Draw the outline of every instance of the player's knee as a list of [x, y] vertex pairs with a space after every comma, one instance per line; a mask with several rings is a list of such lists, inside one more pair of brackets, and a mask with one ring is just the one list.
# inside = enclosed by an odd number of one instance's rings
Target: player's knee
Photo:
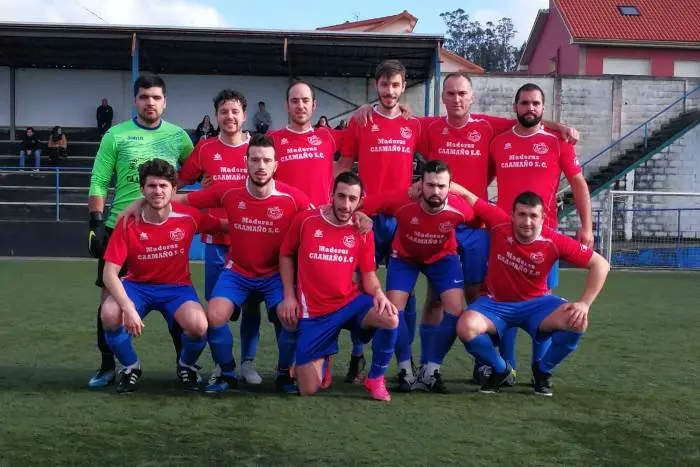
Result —
[[586, 318], [584, 321], [574, 326], [569, 326], [569, 330], [575, 332], [580, 333], [584, 333], [587, 331], [588, 321]]
[[106, 300], [101, 306], [100, 315], [103, 325], [107, 329], [114, 329], [118, 328], [121, 324], [122, 316], [121, 310], [117, 304], [112, 300]]
[[399, 319], [398, 315], [390, 315], [383, 319], [383, 328], [386, 329], [392, 330], [397, 328], [399, 324]]
[[215, 298], [210, 301], [206, 316], [209, 326], [220, 326], [228, 322], [233, 312], [233, 305], [228, 300], [217, 298]]
[[485, 332], [478, 314], [472, 311], [468, 311], [462, 314], [457, 325], [457, 336], [463, 341], [470, 341]]
[[193, 314], [193, 317], [188, 327], [185, 331], [190, 335], [194, 337], [202, 337], [207, 334], [208, 326], [208, 322], [206, 316], [203, 312], [197, 312]]
[[320, 387], [321, 381], [316, 381], [312, 378], [299, 378], [297, 375], [297, 381], [299, 392], [301, 396], [312, 396], [317, 392]]

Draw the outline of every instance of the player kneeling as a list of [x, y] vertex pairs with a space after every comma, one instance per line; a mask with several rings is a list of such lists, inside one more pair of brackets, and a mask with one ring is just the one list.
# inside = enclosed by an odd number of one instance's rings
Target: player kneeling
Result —
[[[196, 391], [199, 380], [196, 362], [206, 345], [207, 319], [191, 281], [189, 266], [189, 250], [194, 235], [198, 232], [214, 233], [224, 228], [225, 222], [200, 214], [196, 209], [170, 202], [177, 184], [175, 169], [164, 160], [155, 159], [139, 166], [140, 184], [145, 200], [138, 224], [133, 218], [122, 218], [113, 231], [105, 255], [104, 282], [110, 294], [101, 309], [101, 319], [104, 326], [106, 341], [123, 367], [117, 393], [134, 392], [142, 375], [139, 361], [132, 344], [131, 336], [140, 336], [144, 328], [143, 319], [151, 309], [161, 311], [170, 328], [175, 320], [183, 329], [182, 348], [178, 364], [178, 373], [185, 388]], [[117, 276], [123, 263], [128, 263], [128, 271], [122, 280]]]
[[[544, 396], [552, 396], [551, 376], [554, 368], [576, 349], [587, 328], [589, 308], [603, 287], [609, 270], [609, 265], [605, 259], [583, 244], [544, 225], [543, 200], [532, 191], [520, 194], [514, 201], [512, 217], [499, 208], [477, 197], [465, 189], [453, 184], [452, 190], [465, 197], [473, 207], [476, 215], [484, 220], [490, 232], [490, 255], [486, 282], [490, 295], [481, 297], [471, 304], [467, 312], [459, 319], [457, 331], [468, 352], [493, 368], [493, 372], [480, 388], [481, 393], [497, 393], [513, 370], [499, 354], [490, 336], [497, 335], [500, 339], [510, 327], [520, 327], [530, 334], [533, 340], [543, 341], [551, 337], [552, 343], [540, 360], [533, 362], [534, 394]], [[589, 270], [584, 290], [578, 302], [570, 303], [560, 297], [550, 294], [547, 285], [547, 277], [554, 263], [560, 258], [576, 266]]]
[[[384, 294], [375, 272], [374, 241], [372, 231], [362, 235], [353, 224], [352, 218], [363, 196], [362, 181], [352, 172], [343, 172], [335, 179], [331, 205], [298, 214], [294, 219], [286, 235], [280, 251], [280, 271], [284, 287], [284, 299], [277, 312], [284, 327], [298, 330], [295, 373], [300, 393], [307, 396], [316, 393], [322, 385], [324, 360], [338, 352], [338, 337], [341, 329], [347, 329], [361, 337], [364, 343], [373, 341], [372, 365], [364, 384], [373, 399], [389, 402], [391, 398], [386, 386], [384, 375], [392, 357], [397, 338], [398, 312]], [[362, 289], [353, 279], [357, 268], [360, 272]], [[294, 286], [295, 270], [297, 281], [296, 292]]]

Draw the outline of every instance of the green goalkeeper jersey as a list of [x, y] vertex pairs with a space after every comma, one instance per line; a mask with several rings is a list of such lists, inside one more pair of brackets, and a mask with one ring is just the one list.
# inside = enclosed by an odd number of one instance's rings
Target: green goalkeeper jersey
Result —
[[113, 127], [104, 135], [97, 153], [92, 172], [89, 195], [106, 197], [114, 174], [116, 173], [115, 192], [109, 217], [106, 222], [107, 227], [113, 228], [119, 213], [135, 200], [141, 197], [138, 168], [141, 163], [157, 158], [164, 159], [175, 167], [189, 156], [193, 149], [192, 141], [184, 129], [163, 120], [158, 127], [152, 129], [140, 126], [133, 119], [121, 123]]

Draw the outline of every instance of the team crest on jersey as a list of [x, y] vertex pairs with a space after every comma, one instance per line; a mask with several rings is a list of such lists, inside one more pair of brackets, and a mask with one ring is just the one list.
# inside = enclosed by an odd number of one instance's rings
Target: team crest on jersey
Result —
[[503, 150], [507, 150], [511, 149], [512, 145], [510, 142], [506, 142], [508, 143], [505, 143]]
[[442, 135], [445, 136], [443, 135], [448, 135], [449, 133], [449, 129], [446, 127], [444, 127], [442, 131]]
[[412, 136], [412, 130], [408, 127], [401, 127], [400, 132], [402, 137], [406, 139], [410, 139]]
[[355, 236], [353, 235], [348, 235], [343, 237], [343, 244], [348, 248], [353, 248], [355, 245]]
[[307, 139], [309, 143], [310, 144], [314, 146], [318, 146], [322, 145], [323, 142], [322, 141], [317, 135], [313, 135], [307, 138]]
[[317, 229], [316, 231], [315, 229], [314, 237], [317, 238], [323, 238], [323, 231], [321, 229]]
[[588, 251], [589, 248], [585, 245], [581, 244], [580, 247], [581, 251], [585, 252]]
[[448, 233], [454, 229], [454, 225], [450, 222], [444, 222], [439, 224], [439, 231], [444, 234]]
[[544, 254], [541, 252], [532, 252], [530, 256], [531, 261], [535, 264], [542, 264], [544, 261]]
[[217, 153], [213, 156], [213, 160], [216, 161], [221, 161], [222, 159], [222, 158], [221, 154]]
[[470, 141], [475, 143], [481, 140], [481, 134], [478, 130], [473, 130], [468, 133], [467, 137]]
[[170, 230], [169, 236], [170, 234], [170, 239], [175, 242], [178, 242], [183, 240], [185, 236], [185, 231], [178, 227], [171, 231]]
[[245, 205], [245, 201], [240, 201], [242, 202], [238, 203], [238, 209], [244, 209], [248, 206]]
[[379, 128], [380, 127], [376, 124], [372, 124], [371, 129], [372, 132], [376, 132], [380, 131]]
[[413, 217], [410, 222], [411, 224], [415, 225], [419, 224], [419, 219], [417, 217]]
[[282, 217], [283, 213], [281, 208], [277, 206], [273, 207], [268, 208], [267, 213], [268, 217], [273, 220], [278, 220]]
[[141, 232], [139, 235], [139, 240], [144, 241], [148, 240], [149, 237], [148, 236], [146, 232]]
[[514, 243], [514, 240], [512, 236], [508, 236], [506, 239], [507, 243], [512, 244]]
[[288, 139], [286, 138], [282, 138], [280, 142], [281, 145], [287, 145], [288, 143]]
[[533, 145], [533, 151], [538, 154], [542, 155], [547, 153], [549, 151], [549, 147], [544, 143], [536, 143], [534, 144]]

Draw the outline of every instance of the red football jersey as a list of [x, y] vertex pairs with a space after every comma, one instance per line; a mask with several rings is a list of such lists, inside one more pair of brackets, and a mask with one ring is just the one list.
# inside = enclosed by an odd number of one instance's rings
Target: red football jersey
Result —
[[[193, 184], [203, 176], [211, 176], [213, 183], [237, 181], [242, 181], [247, 178], [246, 155], [249, 141], [249, 137], [241, 144], [233, 146], [225, 143], [217, 137], [200, 141], [195, 147], [191, 156], [186, 159], [179, 172], [179, 180], [185, 185]], [[227, 233], [220, 233], [216, 235], [202, 235], [202, 242], [211, 244], [229, 245]], [[212, 209], [207, 212], [213, 216], [225, 219], [227, 215], [223, 209]]]
[[177, 285], [191, 285], [189, 265], [189, 251], [195, 232], [214, 232], [220, 229], [222, 223], [214, 217], [204, 216], [196, 209], [172, 202], [170, 214], [164, 223], [154, 224], [141, 220], [138, 224], [130, 217], [125, 231], [123, 227], [124, 218], [119, 221], [112, 232], [104, 257], [105, 261], [121, 266], [126, 262], [128, 271], [125, 278], [134, 282]]
[[231, 248], [227, 256], [227, 267], [244, 276], [254, 278], [270, 276], [279, 271], [278, 259], [280, 245], [293, 217], [297, 212], [308, 209], [310, 205], [308, 198], [300, 190], [273, 180], [274, 188], [272, 194], [263, 199], [254, 197], [249, 191], [246, 184], [238, 182], [220, 183], [205, 189], [187, 194], [189, 205], [199, 208], [223, 207], [227, 214]]
[[490, 231], [490, 249], [486, 284], [490, 294], [496, 301], [517, 302], [535, 298], [548, 294], [547, 277], [555, 261], [560, 258], [574, 265], [582, 268], [587, 266], [593, 254], [593, 250], [575, 240], [544, 226], [541, 233], [533, 242], [526, 244], [520, 243], [515, 236], [511, 217], [503, 210], [483, 200], [479, 200], [474, 207], [475, 213], [485, 221]]
[[312, 128], [304, 132], [297, 132], [285, 127], [270, 133], [275, 143], [278, 165], [275, 179], [299, 189], [306, 194], [314, 205], [327, 204], [330, 200], [333, 178], [333, 169], [334, 155], [339, 147], [336, 142], [333, 131], [326, 128]]
[[401, 188], [407, 188], [411, 185], [413, 173], [413, 159], [420, 136], [420, 124], [417, 118], [406, 119], [401, 115], [391, 118], [385, 117], [374, 109], [373, 114], [373, 123], [368, 123], [362, 127], [355, 118], [351, 120], [344, 136], [343, 147], [341, 152], [342, 156], [358, 160], [359, 175], [363, 182], [365, 191], [368, 195], [372, 195]]
[[457, 245], [454, 230], [456, 225], [467, 223], [474, 218], [474, 213], [471, 207], [461, 198], [450, 194], [445, 205], [441, 211], [432, 214], [425, 211], [419, 202], [410, 199], [405, 190], [401, 190], [382, 195], [371, 196], [366, 199], [362, 211], [369, 215], [380, 213], [387, 214], [397, 218], [397, 229], [392, 242], [392, 256], [400, 258], [416, 264], [431, 264], [447, 256], [457, 252]]
[[491, 145], [491, 155], [494, 164], [498, 188], [498, 206], [506, 212], [512, 212], [513, 203], [519, 194], [528, 191], [534, 192], [542, 198], [545, 208], [545, 224], [555, 229], [558, 225], [556, 196], [562, 171], [569, 180], [582, 171], [572, 145], [566, 142], [557, 135], [545, 130], [541, 130], [529, 136], [520, 136], [513, 130], [502, 133], [494, 138]]
[[302, 318], [311, 318], [325, 315], [335, 312], [355, 299], [360, 293], [359, 285], [353, 280], [358, 267], [361, 272], [375, 271], [374, 244], [373, 233], [360, 234], [355, 226], [350, 223], [340, 226], [334, 224], [325, 218], [317, 208], [316, 210], [299, 213], [294, 219], [284, 239], [280, 253], [285, 256], [297, 256], [297, 293]]

